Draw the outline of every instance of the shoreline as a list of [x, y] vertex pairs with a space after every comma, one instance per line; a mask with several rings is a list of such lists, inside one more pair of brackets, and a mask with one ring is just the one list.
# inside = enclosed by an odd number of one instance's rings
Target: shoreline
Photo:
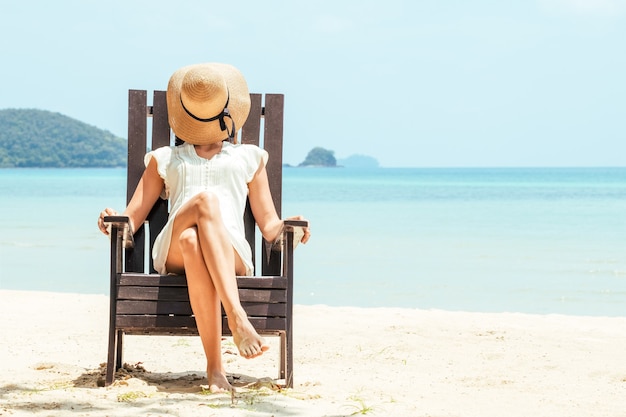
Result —
[[138, 415], [176, 415], [255, 416], [345, 416], [360, 412], [370, 415], [443, 416], [551, 416], [623, 416], [626, 405], [626, 317], [567, 316], [558, 314], [540, 315], [521, 313], [476, 313], [384, 307], [369, 308], [296, 305], [294, 313], [294, 389], [277, 391], [270, 381], [277, 376], [278, 338], [269, 337], [271, 350], [258, 359], [246, 360], [238, 356], [229, 338], [222, 343], [225, 371], [234, 375], [239, 386], [234, 406], [229, 395], [203, 393], [205, 361], [198, 337], [170, 336], [127, 336], [124, 361], [130, 364], [126, 377], [121, 375], [110, 388], [97, 387], [101, 363], [106, 362], [108, 319], [108, 296], [0, 289], [2, 356], [0, 360], [0, 416], [49, 415], [128, 416], [128, 406]]

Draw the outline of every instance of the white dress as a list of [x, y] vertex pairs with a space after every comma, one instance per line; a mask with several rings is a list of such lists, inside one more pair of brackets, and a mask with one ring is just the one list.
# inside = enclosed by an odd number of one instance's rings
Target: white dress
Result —
[[201, 192], [209, 191], [216, 195], [219, 201], [221, 215], [233, 246], [246, 266], [248, 275], [252, 274], [253, 269], [251, 248], [246, 239], [243, 219], [248, 191], [248, 183], [252, 180], [262, 161], [267, 164], [268, 156], [266, 151], [254, 145], [241, 144], [235, 145], [228, 142], [223, 142], [221, 151], [210, 159], [198, 156], [193, 145], [185, 143], [179, 146], [158, 148], [146, 154], [144, 161], [147, 166], [152, 157], [156, 160], [158, 173], [165, 183], [165, 189], [160, 198], [169, 199], [170, 213], [167, 223], [155, 241], [152, 254], [156, 271], [162, 274], [167, 274], [165, 263], [171, 241], [173, 223], [180, 208], [191, 198]]

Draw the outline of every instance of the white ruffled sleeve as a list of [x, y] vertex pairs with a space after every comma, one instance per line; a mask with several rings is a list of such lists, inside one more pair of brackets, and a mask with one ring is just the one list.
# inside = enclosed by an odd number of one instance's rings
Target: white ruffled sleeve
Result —
[[164, 180], [165, 186], [164, 190], [161, 194], [161, 198], [165, 199], [169, 199], [169, 187], [167, 177], [167, 167], [169, 166], [172, 154], [172, 147], [168, 146], [164, 146], [151, 151], [146, 154], [144, 158], [144, 163], [146, 168], [153, 157], [157, 163], [157, 171], [160, 177]]
[[246, 151], [243, 153], [246, 165], [246, 182], [249, 183], [254, 177], [262, 161], [266, 165], [269, 158], [269, 155], [267, 151], [257, 146], [253, 145], [243, 145]]

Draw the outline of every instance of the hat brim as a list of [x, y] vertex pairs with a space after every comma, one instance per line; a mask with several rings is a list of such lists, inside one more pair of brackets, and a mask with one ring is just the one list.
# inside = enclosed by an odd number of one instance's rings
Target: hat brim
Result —
[[229, 133], [236, 134], [236, 132], [229, 132], [232, 128], [230, 120], [226, 118], [227, 131], [221, 129], [219, 120], [214, 120], [209, 122], [196, 120], [185, 111], [181, 99], [181, 89], [184, 77], [189, 71], [193, 71], [207, 67], [220, 74], [224, 78], [228, 91], [228, 109], [235, 126], [236, 131], [242, 127], [248, 116], [250, 109], [250, 97], [246, 81], [241, 72], [231, 65], [219, 63], [206, 63], [186, 66], [179, 69], [172, 75], [169, 81], [166, 97], [167, 97], [168, 117], [170, 126], [176, 136], [186, 142], [197, 145], [202, 145], [216, 143], [228, 139]]

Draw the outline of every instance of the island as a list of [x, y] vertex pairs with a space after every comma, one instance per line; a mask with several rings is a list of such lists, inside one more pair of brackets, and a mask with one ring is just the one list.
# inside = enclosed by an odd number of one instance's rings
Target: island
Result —
[[374, 158], [370, 156], [357, 154], [348, 157], [344, 159], [336, 159], [334, 155], [334, 151], [319, 147], [314, 147], [307, 155], [304, 161], [297, 166], [300, 167], [339, 167], [362, 168], [374, 168], [379, 167], [378, 161]]
[[117, 137], [111, 133], [58, 113], [35, 109], [1, 109], [0, 114], [0, 168], [25, 168], [30, 167], [63, 168], [106, 167], [121, 167], [126, 166], [127, 143], [125, 139]]

